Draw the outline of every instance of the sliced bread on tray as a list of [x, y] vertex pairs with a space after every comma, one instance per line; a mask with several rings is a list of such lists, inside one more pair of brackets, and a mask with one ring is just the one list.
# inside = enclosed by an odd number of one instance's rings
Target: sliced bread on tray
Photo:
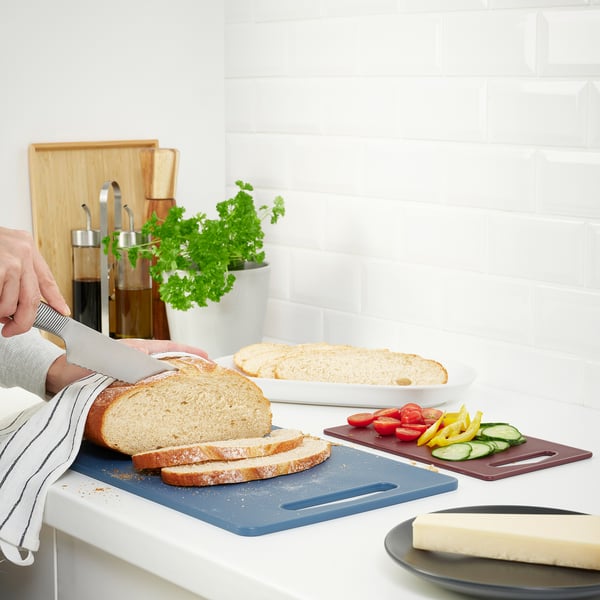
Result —
[[293, 429], [275, 429], [269, 436], [206, 442], [195, 444], [174, 446], [139, 453], [132, 456], [133, 467], [137, 470], [153, 470], [165, 467], [193, 464], [212, 461], [224, 461], [266, 456], [290, 450], [300, 445], [304, 439], [304, 435], [301, 431]]
[[161, 479], [169, 485], [182, 486], [206, 486], [246, 482], [254, 480], [265, 479], [295, 473], [309, 469], [325, 461], [331, 454], [331, 444], [323, 439], [306, 436], [303, 440], [302, 444], [291, 450], [267, 456], [229, 461], [221, 461], [161, 468]]
[[288, 380], [377, 385], [435, 385], [448, 383], [448, 373], [445, 367], [437, 361], [412, 354], [391, 351], [387, 349], [372, 349], [339, 344], [314, 343], [297, 345], [273, 344], [256, 344], [241, 349], [234, 357], [234, 364], [244, 373], [251, 376]]

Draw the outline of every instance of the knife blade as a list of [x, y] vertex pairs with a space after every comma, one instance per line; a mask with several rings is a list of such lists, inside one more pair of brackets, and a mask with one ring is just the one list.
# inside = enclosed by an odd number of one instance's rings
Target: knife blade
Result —
[[169, 370], [178, 370], [173, 365], [155, 358], [141, 351], [118, 342], [105, 335], [69, 317], [62, 315], [43, 301], [38, 307], [34, 326], [38, 328], [58, 336], [65, 342], [67, 361], [108, 376], [130, 383], [135, 383], [144, 378]]

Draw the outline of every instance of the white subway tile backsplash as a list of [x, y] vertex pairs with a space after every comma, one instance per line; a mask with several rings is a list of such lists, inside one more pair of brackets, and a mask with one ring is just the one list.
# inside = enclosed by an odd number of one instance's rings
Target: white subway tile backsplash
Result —
[[577, 80], [569, 81], [561, 80], [545, 81], [528, 79], [524, 81], [508, 80], [491, 80], [488, 85], [488, 137], [491, 142], [565, 146], [584, 146], [586, 142], [587, 89], [586, 82]]
[[535, 207], [536, 189], [535, 150], [494, 145], [470, 144], [452, 144], [445, 148], [447, 167], [444, 190], [447, 203], [453, 205], [513, 211], [533, 212]]
[[270, 299], [268, 305], [264, 328], [264, 338], [287, 342], [300, 343], [323, 340], [323, 309], [313, 306], [292, 303], [275, 299]]
[[441, 291], [444, 307], [444, 328], [452, 331], [466, 333], [485, 338], [523, 344], [529, 344], [532, 340], [532, 298], [530, 286], [526, 283], [515, 282], [508, 280], [488, 277], [481, 275], [456, 272], [447, 274], [443, 279]]
[[411, 205], [405, 208], [402, 215], [401, 241], [402, 249], [402, 259], [408, 262], [478, 271], [484, 271], [485, 217], [482, 213], [438, 206], [422, 205]]
[[600, 148], [600, 81], [594, 81], [590, 83], [590, 111], [588, 128], [589, 132], [589, 142], [591, 147], [596, 148]]
[[321, 221], [323, 225], [323, 249], [329, 251], [369, 257], [395, 258], [399, 256], [399, 244], [404, 242], [405, 238], [404, 224], [405, 214], [395, 201], [376, 199], [364, 200], [364, 198], [348, 196], [330, 196], [326, 202], [325, 211]]
[[256, 80], [255, 123], [257, 131], [268, 132], [293, 133], [319, 133], [321, 120], [321, 81], [314, 79], [270, 78]]
[[588, 4], [588, 0], [488, 0], [488, 8], [492, 9], [501, 8], [520, 8], [543, 7], [553, 7], [576, 6], [583, 6]]
[[421, 12], [436, 11], [471, 10], [472, 9], [482, 9], [486, 8], [486, 0], [398, 0], [398, 9], [401, 11], [417, 11]]
[[254, 16], [256, 21], [266, 21], [290, 19], [316, 18], [321, 15], [320, 0], [253, 0], [253, 2], [245, 1], [249, 4], [254, 4]]
[[354, 256], [330, 253], [326, 254], [312, 251], [295, 249], [291, 254], [291, 299], [295, 302], [343, 311], [359, 312], [360, 308], [361, 282], [361, 259]]
[[443, 28], [444, 33], [441, 49], [442, 64], [444, 73], [452, 75], [535, 75], [536, 25], [536, 14], [532, 12], [509, 12], [505, 11], [487, 12], [451, 13], [444, 15]]
[[247, 0], [225, 0], [224, 5], [224, 9], [225, 23], [227, 24], [251, 21], [253, 16], [253, 4]]
[[397, 101], [396, 94], [397, 83], [392, 79], [386, 78], [353, 78], [340, 77], [321, 80], [321, 120], [323, 133], [329, 135], [349, 135], [363, 137], [390, 137], [395, 135], [395, 120], [394, 115]]
[[587, 255], [586, 272], [586, 284], [595, 290], [600, 290], [600, 224], [589, 225], [589, 246]]
[[273, 188], [279, 190], [289, 187], [288, 158], [288, 142], [285, 138], [277, 136], [259, 136], [248, 134], [231, 134], [226, 135], [226, 181], [230, 182], [240, 179], [248, 181], [257, 187]]
[[566, 11], [557, 10], [544, 12], [541, 16], [540, 27], [540, 71], [542, 75], [562, 75], [575, 76], [600, 74], [600, 13], [596, 11], [574, 9]]
[[327, 206], [330, 196], [326, 194], [318, 194], [286, 189], [255, 190], [255, 201], [259, 206], [264, 203], [271, 203], [274, 195], [281, 195], [285, 202], [285, 215], [274, 225], [263, 222], [266, 235], [265, 239], [271, 244], [289, 248], [295, 247], [315, 249], [322, 248], [327, 216]]
[[256, 98], [256, 88], [255, 81], [251, 79], [229, 79], [225, 81], [225, 121], [226, 131], [233, 132], [251, 132], [255, 130]]
[[584, 395], [585, 367], [581, 360], [560, 353], [540, 352], [529, 346], [520, 347], [513, 344], [488, 344], [486, 348], [486, 355], [488, 362], [487, 380], [494, 386], [526, 393], [535, 396], [540, 396], [574, 404], [583, 404]]
[[266, 247], [273, 268], [265, 334], [268, 339], [297, 342], [324, 340], [444, 355], [477, 367], [480, 383], [600, 409], [600, 0], [226, 0], [226, 181], [244, 179], [254, 184], [258, 203], [280, 194], [286, 199], [287, 215], [276, 227], [267, 226]]
[[358, 28], [358, 70], [363, 75], [375, 75], [436, 74], [440, 72], [438, 49], [441, 24], [441, 17], [434, 15], [421, 15], [397, 16], [385, 15], [362, 19]]
[[445, 163], [443, 149], [433, 143], [425, 142], [394, 140], [367, 140], [365, 144], [364, 167], [364, 182], [360, 194], [367, 197], [373, 196], [414, 201], [441, 202], [444, 188]]
[[542, 150], [539, 154], [538, 179], [537, 185], [539, 197], [540, 209], [546, 213], [588, 218], [600, 218], [600, 152], [561, 150]]
[[385, 320], [359, 316], [335, 311], [327, 310], [324, 314], [324, 338], [331, 343], [339, 343], [350, 344], [363, 347], [386, 347], [395, 350], [397, 341], [399, 325]]
[[280, 76], [285, 75], [287, 68], [287, 47], [289, 39], [289, 32], [285, 23], [264, 23], [260, 24], [229, 24], [225, 30], [225, 77], [272, 76]]
[[584, 229], [584, 224], [576, 221], [554, 220], [513, 215], [494, 214], [489, 217], [488, 231], [489, 235], [489, 271], [494, 274], [531, 280], [551, 282], [569, 285], [583, 285]]
[[485, 136], [485, 81], [473, 78], [403, 78], [398, 81], [396, 117], [398, 136], [405, 138], [418, 138], [442, 140], [484, 141]]
[[434, 327], [443, 326], [442, 313], [443, 299], [440, 270], [427, 266], [419, 266], [389, 261], [371, 261], [365, 264], [363, 298], [364, 296], [363, 314], [372, 317], [387, 319], [393, 322], [405, 322]]
[[557, 288], [541, 287], [535, 290], [535, 342], [537, 347], [586, 357], [596, 362], [600, 360], [600, 294]]
[[396, 13], [396, 0], [323, 0], [323, 9], [325, 14], [329, 16], [347, 16], [366, 15], [386, 13]]
[[585, 375], [582, 403], [583, 405], [600, 410], [600, 363], [586, 363], [584, 366], [584, 377]]
[[308, 191], [338, 193], [343, 194], [355, 194], [360, 184], [363, 149], [362, 142], [349, 138], [336, 138], [312, 136], [295, 137], [291, 142], [290, 159], [291, 184], [294, 188]]
[[298, 76], [329, 76], [352, 75], [356, 73], [357, 23], [354, 19], [339, 18], [341, 19], [328, 19], [297, 21], [290, 24], [290, 74]]

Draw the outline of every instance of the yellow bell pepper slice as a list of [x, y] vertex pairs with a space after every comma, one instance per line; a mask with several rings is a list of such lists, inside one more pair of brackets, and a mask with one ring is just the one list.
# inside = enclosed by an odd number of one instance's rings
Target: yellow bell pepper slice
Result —
[[429, 440], [427, 445], [431, 447], [447, 445], [446, 440], [454, 437], [468, 429], [471, 423], [470, 416], [465, 405], [462, 405], [459, 412], [458, 412], [455, 420], [451, 423], [440, 429], [436, 436]]
[[477, 435], [483, 415], [482, 411], [478, 411], [470, 422], [468, 427], [460, 433], [454, 434], [439, 440], [438, 441], [436, 436], [433, 441], [437, 439], [436, 445], [440, 446], [445, 446], [456, 443], [470, 441]]
[[425, 430], [417, 440], [417, 446], [421, 446], [429, 442], [438, 431], [443, 422], [444, 414], [442, 414], [438, 419]]

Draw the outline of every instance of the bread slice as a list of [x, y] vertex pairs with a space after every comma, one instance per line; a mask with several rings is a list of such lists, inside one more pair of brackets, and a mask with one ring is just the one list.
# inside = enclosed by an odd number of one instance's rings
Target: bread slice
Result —
[[368, 349], [345, 346], [332, 346], [307, 349], [298, 347], [296, 351], [290, 351], [278, 360], [274, 369], [275, 378], [279, 379], [377, 385], [424, 385], [445, 384], [448, 379], [448, 373], [444, 366], [438, 362], [415, 354], [408, 354], [382, 349]]
[[161, 469], [162, 480], [169, 485], [184, 486], [206, 486], [235, 483], [271, 478], [278, 476], [299, 472], [314, 467], [329, 458], [331, 451], [330, 443], [319, 438], [305, 437], [301, 445], [291, 450], [263, 457], [243, 459], [234, 461], [223, 461], [171, 467]]
[[293, 429], [275, 429], [269, 436], [219, 441], [213, 441], [196, 444], [168, 447], [136, 454], [132, 456], [133, 467], [138, 470], [152, 470], [164, 467], [199, 463], [203, 462], [223, 460], [236, 460], [269, 455], [290, 450], [300, 445], [304, 439], [304, 435], [301, 431]]
[[131, 455], [170, 446], [240, 438], [259, 437], [271, 432], [272, 419], [270, 403], [256, 384], [241, 374], [199, 357], [183, 356], [166, 359], [177, 367], [179, 371], [167, 371], [143, 380], [133, 385], [116, 382], [101, 392], [89, 411], [84, 432], [85, 438], [97, 444]]
[[287, 344], [271, 343], [264, 342], [251, 345], [243, 348], [235, 354], [233, 358], [235, 366], [248, 375], [256, 377], [272, 377], [273, 375], [269, 370], [270, 365], [274, 364], [282, 356], [293, 347]]

